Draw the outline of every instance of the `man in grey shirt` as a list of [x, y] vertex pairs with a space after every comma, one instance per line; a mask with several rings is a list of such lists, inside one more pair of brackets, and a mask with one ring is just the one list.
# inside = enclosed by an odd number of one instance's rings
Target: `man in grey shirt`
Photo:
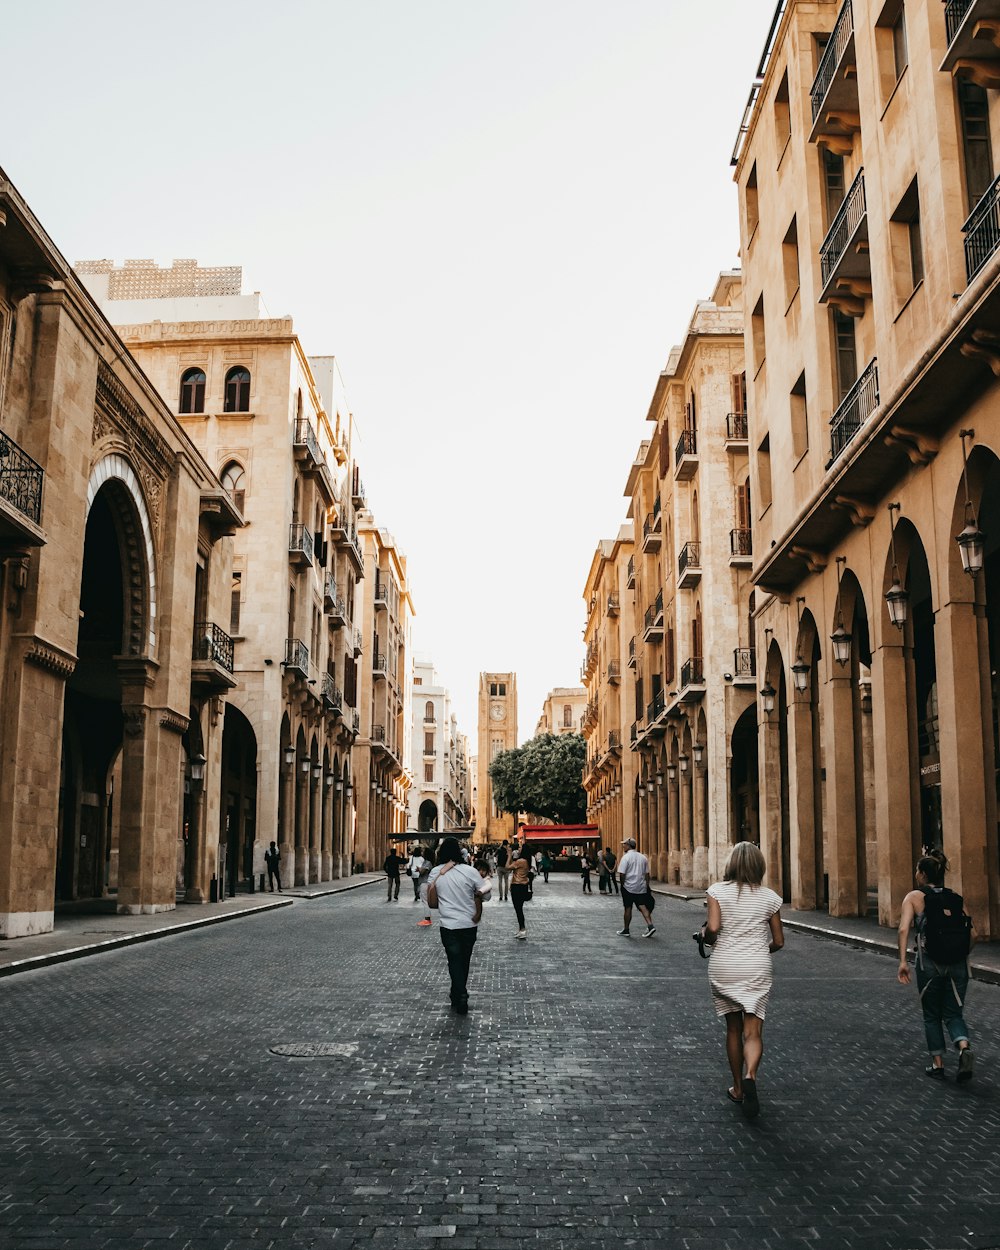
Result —
[[626, 849], [617, 865], [620, 876], [621, 888], [621, 896], [624, 908], [624, 927], [617, 932], [621, 936], [630, 936], [630, 926], [633, 904], [637, 906], [647, 925], [646, 931], [640, 936], [650, 938], [656, 931], [652, 923], [650, 907], [651, 895], [649, 885], [649, 862], [647, 857], [636, 850], [635, 839], [624, 839], [622, 845]]
[[482, 914], [482, 900], [490, 895], [490, 883], [476, 869], [463, 862], [462, 850], [456, 838], [446, 838], [439, 849], [437, 866], [432, 870], [428, 879], [428, 902], [431, 909], [438, 911], [442, 943], [446, 953], [451, 981], [450, 999], [453, 1009], [459, 1014], [468, 1014], [467, 982], [472, 952]]

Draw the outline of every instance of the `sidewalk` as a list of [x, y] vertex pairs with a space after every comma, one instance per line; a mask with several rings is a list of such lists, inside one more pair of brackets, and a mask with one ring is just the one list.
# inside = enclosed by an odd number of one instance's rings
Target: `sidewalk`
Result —
[[[822, 911], [803, 911], [782, 907], [783, 925], [788, 929], [869, 950], [895, 958], [898, 952], [896, 929], [880, 926], [872, 917], [833, 917]], [[987, 942], [974, 946], [970, 961], [970, 969], [974, 979], [1000, 985], [1000, 942]], [[694, 904], [701, 911], [706, 892], [682, 887], [653, 884], [653, 893], [692, 903], [695, 917]]]
[[98, 900], [77, 910], [57, 913], [55, 929], [50, 933], [8, 940], [0, 939], [0, 978], [27, 971], [213, 925], [292, 905], [299, 899], [311, 899], [344, 892], [384, 880], [384, 874], [371, 873], [287, 890], [280, 894], [263, 893], [243, 894], [215, 904], [179, 904], [175, 910], [149, 915], [119, 915], [114, 909], [114, 899]]

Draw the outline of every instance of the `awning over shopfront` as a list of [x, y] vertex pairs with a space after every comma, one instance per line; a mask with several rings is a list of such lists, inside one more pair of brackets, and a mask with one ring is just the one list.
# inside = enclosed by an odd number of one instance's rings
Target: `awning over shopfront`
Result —
[[601, 842], [601, 833], [598, 826], [591, 824], [577, 824], [575, 825], [523, 825], [520, 830], [526, 842], [538, 844], [542, 843], [549, 844], [578, 845], [589, 842]]

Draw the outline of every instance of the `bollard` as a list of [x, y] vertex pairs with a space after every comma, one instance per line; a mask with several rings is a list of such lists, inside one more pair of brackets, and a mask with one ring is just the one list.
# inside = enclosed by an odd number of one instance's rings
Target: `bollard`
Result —
[[261, 872], [259, 875], [259, 884], [258, 888], [261, 893], [265, 892], [265, 873]]
[[218, 883], [217, 878], [213, 875], [210, 881], [210, 902], [215, 904], [218, 900]]

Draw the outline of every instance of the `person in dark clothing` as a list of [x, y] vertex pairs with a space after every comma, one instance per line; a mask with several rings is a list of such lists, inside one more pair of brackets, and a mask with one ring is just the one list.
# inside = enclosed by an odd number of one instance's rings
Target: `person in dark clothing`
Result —
[[588, 893], [592, 893], [590, 876], [592, 864], [588, 856], [586, 854], [581, 857], [580, 866], [581, 864], [582, 892]]
[[543, 875], [544, 883], [549, 884], [549, 876], [552, 866], [552, 861], [548, 849], [544, 849], [541, 854], [540, 863], [540, 867]]
[[282, 892], [280, 876], [280, 853], [275, 842], [271, 841], [269, 848], [265, 851], [264, 858], [268, 874], [270, 892], [274, 892], [276, 881], [278, 892]]
[[398, 901], [400, 885], [400, 868], [403, 862], [393, 846], [384, 860], [384, 870], [387, 876], [387, 902]]
[[617, 861], [616, 857], [610, 847], [604, 847], [603, 860], [611, 876], [611, 883], [614, 889], [615, 894], [619, 894], [619, 888], [617, 878], [614, 871]]

